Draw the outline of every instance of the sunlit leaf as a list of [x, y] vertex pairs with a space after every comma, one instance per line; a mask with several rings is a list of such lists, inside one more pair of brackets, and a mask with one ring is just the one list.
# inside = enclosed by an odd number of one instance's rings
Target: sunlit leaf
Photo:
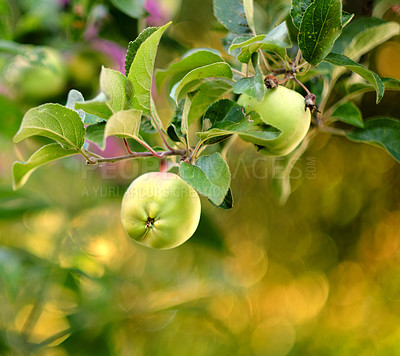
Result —
[[101, 90], [106, 96], [108, 105], [114, 113], [124, 109], [126, 102], [126, 94], [125, 90], [126, 84], [126, 78], [121, 72], [107, 68], [103, 67], [100, 74], [100, 86]]
[[135, 139], [139, 137], [139, 132], [141, 120], [142, 112], [138, 110], [132, 109], [120, 111], [114, 114], [108, 121], [105, 128], [104, 137], [105, 138], [112, 135], [124, 138], [131, 138]]
[[62, 148], [59, 144], [53, 143], [42, 147], [37, 151], [25, 162], [15, 162], [12, 169], [13, 187], [14, 189], [18, 189], [24, 185], [33, 171], [38, 167], [50, 162], [61, 158], [77, 154], [79, 152], [75, 149], [66, 149]]
[[37, 135], [47, 137], [60, 143], [64, 148], [68, 148], [72, 147], [79, 150], [83, 145], [84, 141], [84, 126], [78, 113], [75, 111], [58, 104], [47, 103], [29, 110], [24, 116], [19, 130], [16, 134], [13, 139], [16, 143], [26, 138]]
[[205, 66], [210, 64], [220, 62], [224, 62], [222, 58], [219, 54], [212, 50], [207, 49], [203, 50], [196, 49], [190, 51], [182, 58], [177, 62], [171, 64], [167, 69], [163, 70], [157, 70], [155, 74], [156, 84], [159, 91], [165, 81], [169, 81], [172, 85], [181, 80], [187, 73], [196, 68]]
[[133, 61], [141, 44], [157, 30], [157, 28], [155, 27], [148, 27], [142, 31], [134, 41], [129, 42], [125, 61], [125, 75], [128, 76]]
[[140, 110], [146, 115], [150, 115], [151, 101], [151, 85], [152, 81], [154, 64], [157, 50], [161, 37], [165, 31], [170, 26], [171, 22], [159, 28], [154, 32], [142, 43], [137, 51], [130, 68], [128, 76], [129, 81], [132, 83], [133, 93], [130, 99], [130, 103], [133, 109]]
[[184, 162], [181, 163], [179, 172], [181, 177], [188, 183], [194, 187], [197, 191], [210, 199], [217, 206], [223, 203], [229, 188], [230, 180], [230, 173], [229, 168], [226, 162], [218, 152], [211, 155], [202, 156], [196, 160], [194, 165]]
[[177, 102], [188, 92], [193, 88], [193, 84], [199, 83], [198, 80], [206, 78], [226, 78], [231, 79], [233, 75], [231, 68], [226, 62], [219, 62], [197, 68], [191, 71], [182, 78], [174, 87], [171, 91], [170, 96]]

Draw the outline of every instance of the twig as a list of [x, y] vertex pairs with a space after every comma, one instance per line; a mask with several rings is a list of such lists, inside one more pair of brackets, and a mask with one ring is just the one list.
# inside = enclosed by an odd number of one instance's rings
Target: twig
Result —
[[[151, 152], [133, 152], [132, 150], [132, 154], [122, 156], [96, 159], [96, 162], [93, 164], [106, 163], [113, 163], [124, 160], [136, 158], [151, 157], [156, 156]], [[157, 157], [161, 159], [167, 156], [183, 156], [188, 152], [185, 150], [167, 150], [165, 151], [158, 151], [156, 157]]]
[[238, 74], [244, 77], [246, 77], [246, 74], [240, 71], [233, 68], [230, 69], [233, 71], [233, 72]]
[[273, 72], [273, 70], [269, 65], [265, 57], [264, 53], [260, 48], [258, 51], [260, 55], [261, 59], [262, 58], [264, 65], [269, 72]]
[[126, 149], [129, 154], [132, 155], [132, 152], [130, 148], [126, 138], [123, 138], [123, 141]]

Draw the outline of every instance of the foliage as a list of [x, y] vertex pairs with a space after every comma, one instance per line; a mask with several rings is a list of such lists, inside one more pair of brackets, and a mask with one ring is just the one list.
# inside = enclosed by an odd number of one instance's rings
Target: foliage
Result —
[[[1, 21], [0, 32], [6, 40], [0, 42], [2, 76], [9, 78], [0, 83], [23, 104], [15, 109], [6, 95], [1, 101], [15, 130], [10, 134], [21, 151], [12, 169], [13, 190], [0, 190], [1, 199], [8, 208], [1, 209], [2, 218], [15, 217], [21, 220], [20, 225], [5, 228], [0, 249], [0, 281], [5, 288], [0, 300], [5, 306], [0, 321], [0, 354], [39, 352], [56, 341], [64, 354], [184, 354], [196, 344], [193, 354], [242, 354], [277, 355], [314, 353], [336, 355], [365, 352], [362, 341], [342, 343], [345, 336], [331, 331], [346, 321], [345, 311], [333, 318], [339, 306], [346, 306], [350, 322], [359, 325], [352, 308], [355, 304], [360, 315], [362, 307], [357, 295], [365, 294], [378, 280], [389, 299], [397, 300], [397, 290], [385, 279], [397, 276], [396, 259], [388, 252], [395, 241], [396, 216], [379, 216], [383, 222], [374, 231], [377, 237], [381, 231], [387, 237], [380, 252], [389, 262], [390, 274], [385, 274], [379, 260], [371, 257], [370, 244], [379, 244], [364, 228], [362, 233], [351, 230], [354, 222], [361, 226], [367, 223], [358, 214], [364, 206], [366, 217], [375, 213], [365, 200], [372, 182], [367, 183], [352, 197], [359, 183], [356, 179], [340, 191], [337, 183], [348, 179], [345, 174], [329, 171], [319, 182], [309, 181], [306, 194], [288, 197], [299, 188], [299, 182], [291, 178], [306, 151], [325, 146], [328, 134], [337, 145], [357, 154], [338, 156], [335, 150], [323, 149], [318, 154], [327, 162], [340, 162], [362, 181], [361, 162], [376, 159], [376, 170], [387, 173], [392, 161], [373, 148], [356, 146], [355, 142], [363, 142], [383, 149], [400, 163], [399, 118], [388, 115], [369, 117], [363, 109], [364, 101], [380, 103], [392, 92], [400, 91], [400, 81], [392, 78], [380, 78], [368, 57], [382, 44], [400, 34], [398, 23], [370, 17], [359, 18], [344, 11], [340, 0], [292, 1], [281, 21], [268, 32], [257, 20], [264, 10], [258, 1], [213, 0], [215, 17], [225, 29], [225, 51], [206, 48], [188, 49], [172, 38], [179, 29], [170, 23], [143, 28], [147, 3], [111, 0], [108, 4], [113, 12], [121, 12], [139, 27], [136, 40], [129, 42], [111, 29], [108, 36], [127, 46], [126, 60], [118, 69], [109, 62], [98, 66], [99, 81], [82, 84], [71, 79], [75, 69], [63, 70], [45, 48], [24, 45], [24, 34], [34, 33], [34, 22], [50, 29], [55, 26], [33, 17], [18, 25], [19, 35], [13, 35], [12, 21]], [[58, 189], [67, 174], [54, 164], [42, 170], [52, 176], [43, 190], [52, 189], [62, 210], [53, 202], [23, 195], [33, 187], [39, 188], [37, 168], [60, 159], [68, 173], [82, 165], [77, 156], [82, 155], [89, 169], [102, 170], [121, 161], [151, 170], [166, 169], [177, 173], [205, 198], [204, 214], [193, 244], [204, 244], [214, 252], [195, 253], [190, 243], [164, 255], [148, 252], [138, 247], [130, 251], [119, 227], [107, 222], [118, 220], [120, 193], [116, 198], [117, 204], [106, 198], [88, 199], [83, 206], [75, 202], [80, 176], [74, 175]], [[262, 199], [255, 194], [247, 197], [246, 167], [228, 158], [230, 151], [237, 155], [246, 152], [249, 163], [261, 160], [251, 140], [272, 141], [282, 133], [279, 129], [267, 125], [254, 113], [247, 113], [237, 102], [238, 96], [244, 93], [260, 101], [266, 92], [264, 78], [271, 74], [278, 82], [307, 96], [314, 94], [316, 106], [311, 105], [313, 123], [302, 143], [286, 156], [270, 158], [277, 170], [268, 189], [258, 182], [257, 189], [264, 192]], [[16, 67], [29, 74], [31, 69], [47, 69], [42, 78], [58, 78], [55, 96], [34, 96], [18, 89], [31, 86], [30, 75], [11, 78]], [[81, 21], [97, 23], [106, 7], [101, 6], [91, 13], [95, 20], [86, 18], [79, 12], [68, 17], [49, 6], [47, 12], [68, 30], [69, 48], [86, 35], [70, 24]], [[52, 333], [32, 332], [35, 325], [46, 325], [47, 303], [62, 314]], [[296, 328], [318, 322], [317, 318], [326, 319], [326, 329], [312, 332], [315, 344], [296, 336]], [[215, 338], [214, 344], [196, 339], [194, 333], [180, 345], [175, 339], [187, 332], [181, 325], [196, 318], [200, 336]], [[220, 236], [218, 231], [225, 223], [226, 212], [214, 208], [231, 209], [235, 231], [230, 238]], [[355, 247], [364, 260], [348, 252], [340, 237], [353, 234], [363, 236]], [[46, 280], [19, 312], [15, 327], [10, 327], [19, 297], [28, 298], [33, 286], [41, 285], [46, 274]], [[268, 285], [260, 283], [267, 270], [267, 249], [275, 294], [262, 301]], [[173, 353], [142, 341], [154, 334], [161, 343], [172, 339]], [[257, 305], [262, 318], [256, 322], [249, 310], [241, 326], [238, 320], [247, 305]], [[395, 331], [377, 346], [383, 356], [387, 345], [397, 345]], [[301, 311], [279, 300], [280, 292], [288, 300], [298, 297]], [[233, 203], [253, 207], [241, 217], [233, 208]], [[50, 213], [53, 222], [42, 235], [38, 228]], [[341, 290], [340, 281], [347, 278], [348, 287], [355, 283], [353, 295]], [[326, 342], [332, 334], [341, 349], [335, 353]], [[161, 57], [168, 56], [166, 48], [181, 58], [167, 64]], [[331, 203], [314, 212], [318, 195]], [[41, 242], [38, 246], [23, 246], [26, 235]], [[51, 256], [46, 255], [46, 238], [55, 240]], [[271, 204], [273, 191], [288, 210]], [[34, 2], [22, 1], [28, 14], [34, 14]], [[128, 339], [132, 329], [133, 342], [115, 341], [119, 332]], [[328, 287], [342, 291], [328, 301]], [[114, 175], [113, 182], [96, 183], [119, 187], [119, 177]], [[338, 200], [344, 201], [349, 213], [340, 212]], [[269, 206], [270, 216], [261, 216], [261, 206]], [[303, 245], [287, 236], [304, 235]], [[268, 344], [263, 335], [274, 341], [274, 332], [283, 339]], [[279, 313], [271, 311], [266, 303], [282, 307]], [[5, 4], [0, 11], [11, 19], [11, 12]], [[368, 262], [373, 263], [374, 271], [366, 277]], [[308, 273], [296, 275], [304, 262]], [[115, 243], [107, 241], [105, 235], [118, 236]], [[227, 287], [227, 296], [217, 288], [221, 284]], [[196, 294], [204, 279], [208, 287]], [[265, 220], [275, 220], [271, 227], [264, 227]], [[342, 260], [343, 256], [353, 256], [356, 262]], [[307, 200], [307, 213], [298, 214]], [[359, 329], [355, 328], [358, 337], [368, 339]], [[180, 328], [169, 327], [180, 318]], [[77, 1], [85, 10], [90, 2]], [[378, 322], [384, 325], [384, 315], [379, 313]], [[219, 222], [220, 227], [214, 227], [210, 216]], [[329, 309], [326, 315], [319, 314], [325, 305]], [[116, 142], [127, 151], [112, 148]], [[302, 226], [304, 216], [312, 227]], [[368, 310], [390, 311], [382, 306]], [[193, 278], [197, 268], [204, 274]], [[292, 255], [288, 252], [290, 243], [294, 246]], [[172, 265], [179, 260], [183, 269]], [[24, 161], [26, 151], [34, 152]], [[14, 243], [9, 237], [20, 235]], [[374, 296], [378, 304], [385, 299]], [[162, 62], [164, 69], [154, 69]], [[378, 2], [380, 13], [384, 2]], [[43, 317], [34, 314], [40, 309]], [[95, 145], [109, 153], [100, 152]]]

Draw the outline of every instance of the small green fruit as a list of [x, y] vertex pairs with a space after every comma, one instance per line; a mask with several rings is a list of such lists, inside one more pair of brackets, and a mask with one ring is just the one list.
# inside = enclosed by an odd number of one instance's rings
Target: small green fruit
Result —
[[[261, 102], [258, 102], [257, 99], [244, 94], [239, 97], [238, 104], [244, 107], [247, 113], [254, 111], [258, 113], [262, 121], [281, 130], [281, 134], [276, 138], [272, 140], [263, 142], [260, 152], [266, 155], [279, 156], [283, 156], [288, 154], [296, 148], [304, 138], [309, 128], [311, 120], [311, 114], [309, 109], [305, 110], [305, 104], [304, 97], [295, 91], [279, 85], [276, 89], [268, 89]], [[255, 141], [250, 141], [258, 146], [260, 144]]]
[[126, 191], [122, 201], [121, 216], [123, 226], [130, 237], [139, 243], [146, 246], [158, 249], [169, 249], [180, 245], [189, 239], [195, 231], [199, 223], [201, 208], [200, 199], [196, 191], [188, 184], [175, 174], [169, 173], [152, 172], [144, 174], [133, 181]]

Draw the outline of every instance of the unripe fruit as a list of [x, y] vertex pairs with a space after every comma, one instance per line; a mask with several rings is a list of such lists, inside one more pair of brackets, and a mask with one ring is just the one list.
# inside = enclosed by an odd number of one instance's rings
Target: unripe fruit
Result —
[[295, 149], [304, 138], [309, 128], [311, 120], [311, 114], [309, 109], [305, 109], [305, 104], [304, 97], [295, 91], [279, 85], [277, 88], [267, 90], [262, 101], [258, 103], [257, 99], [244, 94], [239, 97], [238, 104], [244, 107], [247, 113], [254, 111], [258, 113], [262, 121], [267, 124], [275, 127], [283, 132], [276, 138], [269, 141], [258, 142], [252, 139], [252, 143], [263, 146], [260, 152], [266, 155], [281, 156], [286, 155]]
[[197, 228], [200, 219], [201, 207], [200, 199], [196, 191], [188, 184], [175, 174], [169, 173], [151, 172], [143, 175], [134, 180], [128, 188], [122, 200], [121, 217], [123, 226], [130, 237], [139, 243], [146, 246], [158, 249], [169, 249], [180, 245], [189, 239], [193, 234]]

